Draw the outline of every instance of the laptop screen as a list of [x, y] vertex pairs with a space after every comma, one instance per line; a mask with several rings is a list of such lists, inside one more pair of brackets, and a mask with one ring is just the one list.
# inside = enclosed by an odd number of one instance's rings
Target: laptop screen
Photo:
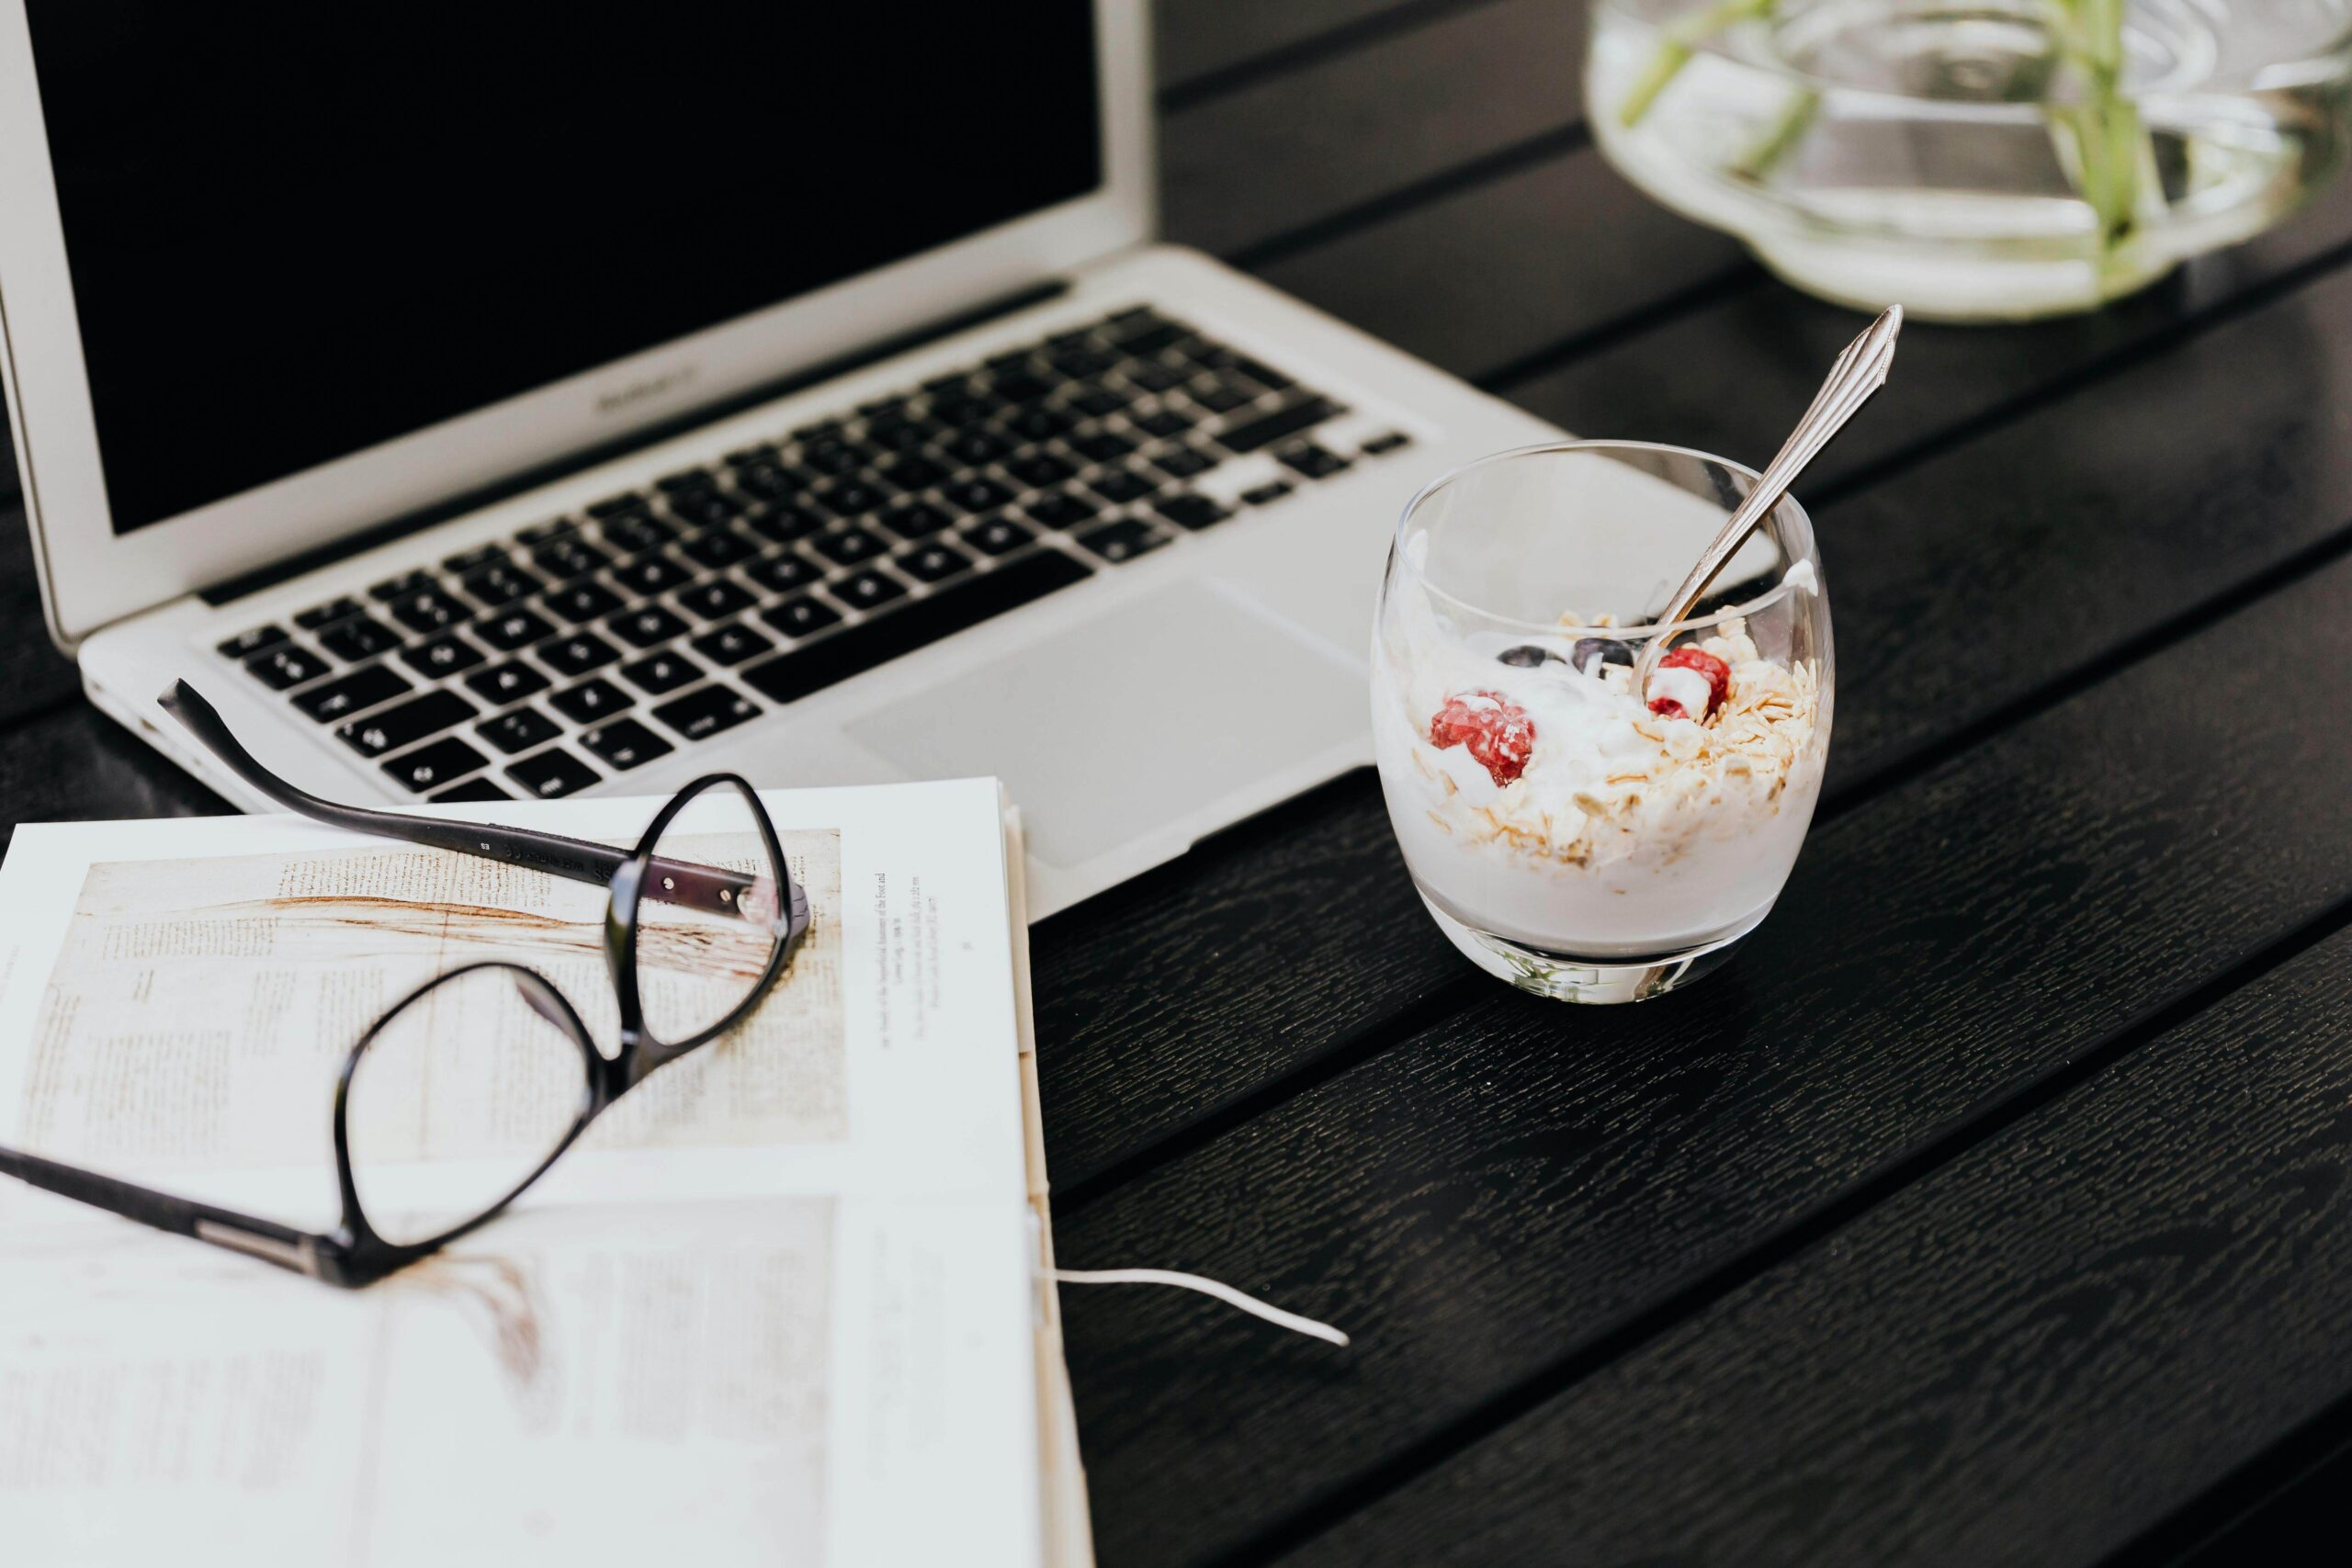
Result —
[[479, 4], [187, 6], [137, 0], [28, 0], [30, 30], [114, 529], [132, 530], [1094, 190], [1103, 179], [1091, 0], [1021, 0], [1020, 5], [519, 7]]

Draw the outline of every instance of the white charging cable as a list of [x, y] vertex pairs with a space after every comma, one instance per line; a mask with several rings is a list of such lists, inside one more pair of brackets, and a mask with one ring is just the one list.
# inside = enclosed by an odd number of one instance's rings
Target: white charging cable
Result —
[[1193, 1274], [1157, 1269], [1129, 1269], [1093, 1270], [1077, 1270], [1054, 1269], [1051, 1277], [1058, 1283], [1096, 1285], [1117, 1284], [1153, 1284], [1190, 1290], [1216, 1298], [1238, 1310], [1291, 1331], [1344, 1348], [1350, 1344], [1349, 1335], [1330, 1325], [1273, 1306], [1222, 1282]]

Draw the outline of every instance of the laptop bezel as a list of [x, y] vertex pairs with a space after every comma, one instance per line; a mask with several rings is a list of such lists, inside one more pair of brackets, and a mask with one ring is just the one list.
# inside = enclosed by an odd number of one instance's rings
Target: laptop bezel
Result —
[[108, 510], [24, 0], [0, 0], [0, 211], [11, 216], [0, 228], [0, 365], [47, 618], [52, 637], [67, 650], [103, 626], [379, 524], [689, 414], [695, 409], [853, 352], [927, 321], [943, 320], [1152, 238], [1157, 218], [1146, 0], [1094, 0], [1105, 180], [1097, 192], [119, 536]]

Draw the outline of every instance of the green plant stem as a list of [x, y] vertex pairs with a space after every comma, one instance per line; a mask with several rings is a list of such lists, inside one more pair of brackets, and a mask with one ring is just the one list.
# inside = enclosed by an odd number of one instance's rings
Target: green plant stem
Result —
[[1716, 4], [1681, 19], [1668, 29], [1657, 50], [1619, 107], [1620, 124], [1630, 130], [1645, 117], [1657, 97], [1690, 59], [1696, 46], [1741, 21], [1768, 16], [1779, 0], [1717, 0]]

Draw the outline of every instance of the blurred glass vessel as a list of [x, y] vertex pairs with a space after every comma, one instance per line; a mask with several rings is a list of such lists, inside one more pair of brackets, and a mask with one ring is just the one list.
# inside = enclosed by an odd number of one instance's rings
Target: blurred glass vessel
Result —
[[[1410, 503], [1398, 526], [1376, 615], [1371, 675], [1375, 754], [1393, 825], [1415, 884], [1445, 935], [1479, 966], [1530, 991], [1574, 1001], [1615, 1002], [1659, 995], [1721, 964], [1770, 911], [1798, 855], [1817, 798], [1830, 729], [1835, 670], [1827, 604], [1807, 515], [1785, 499], [1726, 567], [1696, 615], [1671, 627], [1646, 623], [1757, 479], [1752, 471], [1695, 451], [1632, 443], [1587, 442], [1526, 448], [1489, 457], [1436, 480]], [[1656, 637], [1670, 648], [1647, 693], [1631, 691], [1632, 661]]]
[[1594, 0], [1586, 88], [1591, 123], [1603, 153], [1638, 187], [1676, 211], [1743, 238], [1766, 265], [1795, 285], [1840, 302], [1952, 320], [2020, 319], [2088, 309], [2155, 281], [2189, 256], [2260, 233], [2297, 209], [2340, 169], [2345, 154], [2352, 62], [2352, 0]]

